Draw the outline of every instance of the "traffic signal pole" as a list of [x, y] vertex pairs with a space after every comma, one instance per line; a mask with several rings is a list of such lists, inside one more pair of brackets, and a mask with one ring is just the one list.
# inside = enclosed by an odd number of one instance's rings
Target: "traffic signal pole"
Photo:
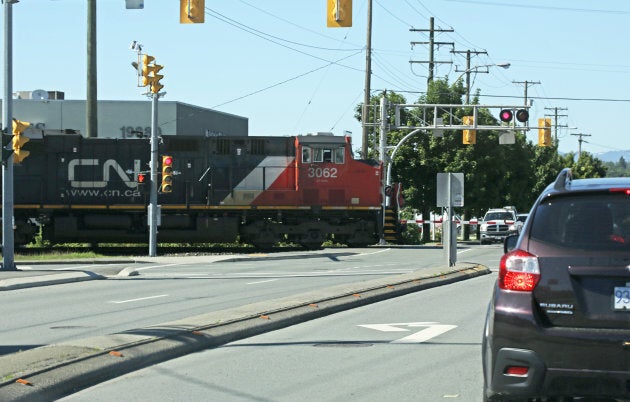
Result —
[[[2, 263], [1, 270], [17, 270], [14, 261], [13, 204], [13, 157], [9, 156], [6, 160], [2, 160]], [[12, 132], [12, 20], [12, 0], [4, 0], [4, 86], [3, 109], [3, 132], [8, 134]]]
[[151, 149], [150, 170], [150, 190], [149, 215], [149, 256], [154, 258], [157, 254], [157, 236], [158, 216], [157, 195], [158, 171], [157, 167], [158, 155], [157, 117], [158, 111], [158, 102], [159, 94], [156, 92], [152, 94], [151, 136], [150, 145]]
[[[157, 125], [158, 119], [158, 100], [160, 96], [160, 90], [164, 87], [159, 81], [164, 77], [158, 72], [164, 67], [154, 63], [155, 57], [146, 54], [142, 55], [142, 45], [134, 41], [131, 46], [132, 50], [137, 50], [138, 54], [138, 63], [133, 65], [138, 70], [139, 86], [149, 88], [149, 93], [152, 99], [151, 118], [150, 161], [150, 196], [148, 208], [149, 244], [149, 256], [154, 258], [157, 254], [157, 229], [160, 218], [160, 210], [158, 204], [158, 145], [159, 141], [157, 133], [158, 129]], [[194, 4], [199, 4], [202, 0], [197, 0]]]

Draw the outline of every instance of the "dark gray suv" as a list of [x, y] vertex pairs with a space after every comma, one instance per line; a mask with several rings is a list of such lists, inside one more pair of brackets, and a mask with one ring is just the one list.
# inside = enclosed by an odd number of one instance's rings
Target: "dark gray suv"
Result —
[[[572, 179], [570, 169], [564, 169], [553, 183], [546, 188], [534, 204], [514, 248], [502, 257], [497, 281], [489, 307], [483, 336], [482, 351], [484, 382], [484, 401], [572, 400], [576, 398], [608, 398], [614, 400], [630, 400], [630, 178]], [[516, 238], [506, 239], [506, 245]]]

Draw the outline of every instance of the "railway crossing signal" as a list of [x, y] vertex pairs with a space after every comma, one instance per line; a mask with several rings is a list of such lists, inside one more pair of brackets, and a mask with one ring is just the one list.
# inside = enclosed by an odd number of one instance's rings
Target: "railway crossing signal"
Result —
[[162, 175], [161, 186], [160, 188], [162, 193], [172, 193], [173, 171], [173, 160], [172, 156], [163, 155], [162, 158]]
[[[507, 109], [502, 109], [500, 112], [500, 120], [507, 123], [511, 122], [514, 116], [513, 110]], [[529, 112], [525, 109], [520, 109], [516, 111], [516, 120], [523, 123], [527, 122], [529, 118]]]
[[26, 150], [21, 150], [24, 144], [29, 141], [29, 138], [23, 135], [23, 133], [29, 126], [30, 128], [30, 123], [21, 121], [14, 118], [12, 122], [12, 130], [13, 134], [12, 143], [12, 147], [14, 155], [14, 163], [20, 163], [31, 153]]

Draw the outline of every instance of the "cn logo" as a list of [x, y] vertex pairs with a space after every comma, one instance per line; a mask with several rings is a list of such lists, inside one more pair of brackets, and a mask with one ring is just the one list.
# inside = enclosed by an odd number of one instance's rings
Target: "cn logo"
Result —
[[114, 159], [109, 159], [104, 162], [102, 168], [102, 180], [80, 181], [75, 179], [78, 175], [75, 173], [80, 169], [88, 167], [93, 170], [93, 167], [99, 165], [99, 159], [73, 159], [68, 164], [68, 179], [72, 188], [102, 188], [106, 187], [110, 179], [110, 172], [114, 171], [120, 178], [125, 185], [130, 188], [135, 188], [139, 185], [135, 181], [131, 180], [120, 165]]

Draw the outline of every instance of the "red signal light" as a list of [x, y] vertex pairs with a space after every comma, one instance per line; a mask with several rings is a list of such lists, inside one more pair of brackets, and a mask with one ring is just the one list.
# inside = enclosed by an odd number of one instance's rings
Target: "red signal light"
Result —
[[[502, 109], [499, 116], [501, 121], [508, 123], [512, 121], [514, 114], [512, 110], [508, 109]], [[529, 117], [529, 112], [525, 109], [520, 109], [516, 111], [516, 120], [519, 122], [524, 123], [528, 121]]]
[[512, 120], [513, 116], [512, 110], [504, 109], [500, 111], [500, 120], [503, 122], [509, 122]]
[[137, 183], [141, 183], [139, 184], [145, 183], [146, 179], [146, 174], [144, 173], [138, 173], [137, 178]]

